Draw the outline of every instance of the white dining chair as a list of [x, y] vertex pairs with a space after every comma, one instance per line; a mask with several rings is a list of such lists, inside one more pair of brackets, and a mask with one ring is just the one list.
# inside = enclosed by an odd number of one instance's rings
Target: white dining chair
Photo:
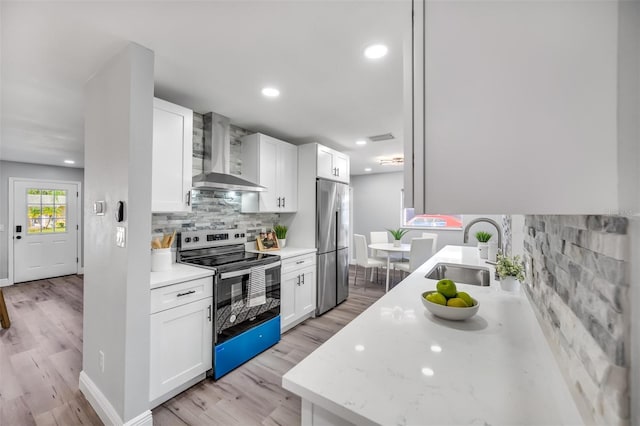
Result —
[[[370, 231], [370, 240], [371, 244], [378, 243], [388, 243], [388, 231]], [[386, 263], [386, 255], [384, 252], [382, 253], [377, 250], [371, 249], [371, 257], [378, 260], [384, 260]]]
[[[364, 269], [364, 285], [366, 289], [366, 272], [368, 268], [377, 268], [386, 266], [386, 261], [369, 258], [368, 253], [368, 249], [366, 239], [364, 235], [354, 234], [354, 242], [356, 262], [356, 268], [354, 281], [354, 285], [357, 285], [358, 266], [363, 267]], [[373, 269], [371, 269], [370, 281], [373, 281]]]
[[422, 238], [432, 238], [433, 240], [432, 255], [436, 253], [437, 251], [437, 246], [438, 234], [434, 233], [423, 232], [422, 234]]
[[411, 245], [409, 255], [409, 262], [394, 262], [394, 271], [399, 270], [405, 273], [410, 273], [414, 271], [425, 262], [434, 254], [433, 249], [433, 238], [413, 238], [411, 241]]

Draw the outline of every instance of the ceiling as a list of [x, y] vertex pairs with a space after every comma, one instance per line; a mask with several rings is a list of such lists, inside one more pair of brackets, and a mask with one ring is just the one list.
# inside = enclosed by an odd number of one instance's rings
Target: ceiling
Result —
[[[365, 167], [372, 167], [372, 173], [402, 170], [402, 166], [379, 166], [376, 159], [402, 155], [402, 40], [410, 25], [410, 2], [401, 0], [327, 1], [138, 1], [31, 2], [5, 1], [0, 2], [2, 119], [0, 157], [4, 160], [59, 165], [66, 159], [76, 160], [74, 167], [83, 167], [83, 87], [87, 80], [113, 55], [133, 41], [155, 51], [155, 95], [202, 113], [211, 111], [228, 116], [233, 124], [295, 143], [318, 142], [350, 154], [352, 174], [363, 174]], [[364, 58], [363, 49], [371, 43], [385, 43], [389, 49], [388, 56], [378, 60]], [[372, 142], [356, 147], [355, 140], [390, 132], [397, 138], [392, 141]], [[277, 100], [263, 97], [259, 91], [266, 85], [276, 86], [282, 94]]]

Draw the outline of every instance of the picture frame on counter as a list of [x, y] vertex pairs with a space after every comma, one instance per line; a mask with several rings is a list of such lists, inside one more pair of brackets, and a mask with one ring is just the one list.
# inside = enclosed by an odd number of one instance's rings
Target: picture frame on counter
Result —
[[270, 231], [268, 232], [261, 232], [256, 240], [257, 246], [258, 251], [269, 251], [280, 250], [280, 245], [278, 240], [274, 231]]

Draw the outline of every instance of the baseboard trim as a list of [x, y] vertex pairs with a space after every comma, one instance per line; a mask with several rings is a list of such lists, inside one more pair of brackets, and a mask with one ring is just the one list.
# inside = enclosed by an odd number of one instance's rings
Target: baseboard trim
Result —
[[9, 282], [8, 278], [2, 278], [4, 279], [0, 279], [0, 287], [5, 287], [11, 285]]
[[153, 426], [153, 422], [152, 413], [149, 409], [138, 416], [125, 423], [124, 426]]
[[84, 371], [81, 371], [79, 379], [79, 388], [104, 424], [118, 426], [153, 426], [152, 414], [149, 409], [134, 418], [125, 423], [122, 420], [112, 405], [101, 391]]

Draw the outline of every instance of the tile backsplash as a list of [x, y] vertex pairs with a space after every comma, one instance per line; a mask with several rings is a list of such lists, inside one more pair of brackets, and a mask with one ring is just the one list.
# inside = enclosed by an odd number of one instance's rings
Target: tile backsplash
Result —
[[[192, 213], [152, 213], [152, 234], [158, 234], [191, 230], [241, 228], [247, 229], [249, 241], [255, 240], [257, 234], [264, 228], [270, 229], [279, 222], [281, 216], [277, 213], [241, 213], [241, 194], [233, 192], [204, 190], [193, 190], [192, 197]], [[203, 115], [194, 112], [193, 139], [193, 175], [201, 173], [203, 169], [204, 136], [203, 127]], [[242, 147], [241, 138], [254, 132], [232, 125], [230, 131], [231, 143], [231, 154], [230, 169], [232, 174], [242, 175], [241, 151]]]

